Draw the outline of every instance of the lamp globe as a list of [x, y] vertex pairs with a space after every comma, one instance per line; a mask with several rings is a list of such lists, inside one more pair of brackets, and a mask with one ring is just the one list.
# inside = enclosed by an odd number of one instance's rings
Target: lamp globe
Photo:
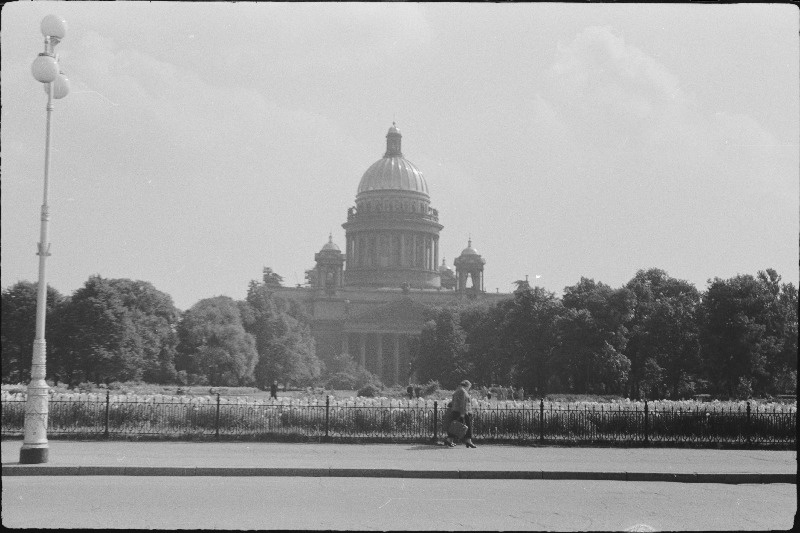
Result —
[[59, 68], [55, 58], [51, 55], [42, 53], [37, 56], [32, 65], [32, 73], [34, 78], [41, 83], [50, 83], [56, 78], [59, 73]]
[[51, 14], [44, 17], [41, 23], [41, 32], [46, 37], [54, 37], [60, 40], [63, 39], [66, 33], [67, 27], [66, 21], [61, 17]]
[[[65, 97], [69, 94], [70, 88], [70, 84], [69, 80], [66, 75], [62, 72], [57, 75], [55, 79], [52, 83], [54, 84], [53, 91], [53, 98], [57, 99], [61, 99]], [[43, 87], [46, 94], [48, 94], [49, 90], [49, 85], [45, 84]]]

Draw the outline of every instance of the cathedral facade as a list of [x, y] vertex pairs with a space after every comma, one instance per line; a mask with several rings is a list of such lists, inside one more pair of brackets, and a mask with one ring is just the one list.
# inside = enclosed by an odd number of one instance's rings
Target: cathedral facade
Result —
[[410, 358], [424, 325], [424, 309], [465, 298], [488, 299], [498, 301], [512, 295], [485, 293], [483, 275], [485, 261], [469, 240], [467, 246], [454, 261], [455, 270], [440, 262], [439, 235], [443, 227], [439, 222], [438, 211], [432, 207], [427, 184], [422, 172], [402, 155], [400, 130], [393, 124], [386, 136], [386, 150], [383, 156], [366, 170], [359, 183], [354, 206], [348, 209], [345, 224], [345, 252], [329, 238], [315, 257], [315, 268], [307, 272], [308, 286], [276, 289], [277, 296], [302, 302], [311, 319], [311, 329], [316, 342], [317, 355], [325, 362], [342, 353], [349, 353], [359, 365], [374, 373], [386, 384], [406, 384], [411, 377]]

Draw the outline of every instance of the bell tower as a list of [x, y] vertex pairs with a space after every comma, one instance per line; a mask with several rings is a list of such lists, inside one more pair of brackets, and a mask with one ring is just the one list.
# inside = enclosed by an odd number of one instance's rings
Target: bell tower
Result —
[[332, 240], [332, 234], [329, 234], [329, 240], [315, 256], [316, 265], [315, 272], [314, 288], [324, 290], [329, 294], [334, 294], [337, 290], [343, 286], [344, 255], [336, 244]]
[[[485, 261], [476, 249], [472, 247], [471, 236], [467, 247], [462, 251], [460, 256], [453, 261], [456, 268], [456, 290], [461, 294], [465, 294], [469, 296], [473, 296], [484, 292], [484, 282], [483, 277]], [[467, 283], [471, 280], [471, 284]]]

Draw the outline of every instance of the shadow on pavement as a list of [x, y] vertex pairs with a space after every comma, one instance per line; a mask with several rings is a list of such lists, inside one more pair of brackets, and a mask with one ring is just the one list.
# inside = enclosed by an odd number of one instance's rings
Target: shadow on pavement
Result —
[[448, 448], [442, 444], [438, 443], [436, 444], [421, 444], [412, 446], [406, 449], [412, 451], [418, 451], [443, 450]]

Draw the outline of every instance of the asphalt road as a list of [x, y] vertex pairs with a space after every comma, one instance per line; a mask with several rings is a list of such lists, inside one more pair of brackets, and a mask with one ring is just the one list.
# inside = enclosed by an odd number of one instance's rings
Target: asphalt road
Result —
[[203, 477], [23, 476], [2, 478], [2, 526], [18, 528], [272, 529], [327, 530], [486, 530], [610, 531], [721, 530], [786, 530], [792, 528], [797, 510], [796, 484], [743, 485], [604, 481], [470, 480], [261, 477]]

